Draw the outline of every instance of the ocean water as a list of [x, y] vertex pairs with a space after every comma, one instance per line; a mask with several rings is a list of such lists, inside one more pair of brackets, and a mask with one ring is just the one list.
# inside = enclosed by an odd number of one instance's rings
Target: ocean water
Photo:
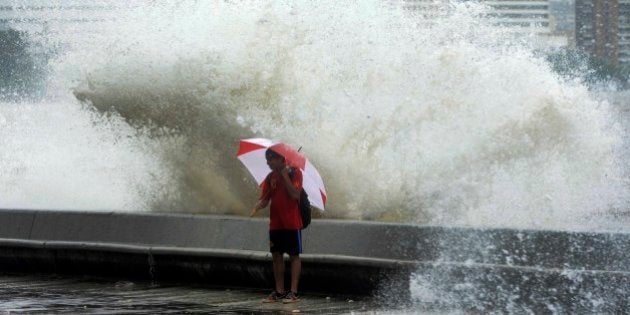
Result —
[[[137, 2], [125, 5], [112, 1], [100, 1], [102, 9], [89, 11], [90, 22], [51, 24], [46, 32], [31, 34], [28, 39], [48, 52], [44, 97], [17, 99], [0, 105], [0, 128], [3, 147], [0, 165], [0, 206], [26, 208], [110, 209], [124, 211], [163, 211], [246, 214], [258, 195], [255, 184], [234, 156], [239, 138], [262, 137], [282, 140], [303, 150], [321, 172], [330, 196], [325, 216], [332, 217], [453, 225], [569, 229], [623, 229], [610, 214], [627, 212], [630, 189], [626, 180], [627, 130], [610, 98], [618, 91], [593, 92], [578, 80], [566, 79], [555, 73], [540, 54], [540, 38], [491, 25], [483, 16], [489, 9], [478, 3], [452, 1], [430, 14], [418, 14], [390, 1], [363, 1], [355, 3], [297, 1], [242, 3], [193, 1]], [[48, 18], [68, 15], [61, 2], [53, 2]]]
[[[575, 78], [561, 77], [545, 59], [540, 37], [492, 25], [484, 16], [490, 9], [476, 2], [447, 1], [441, 10], [419, 14], [405, 9], [396, 2], [370, 0], [353, 2], [327, 1], [272, 1], [250, 2], [196, 1], [135, 1], [126, 5], [116, 1], [92, 1], [96, 9], [82, 11], [62, 1], [52, 1], [45, 17], [51, 20], [43, 30], [27, 33], [33, 56], [44, 56], [45, 79], [34, 95], [3, 95], [0, 112], [0, 208], [26, 208], [247, 214], [257, 197], [257, 187], [235, 156], [239, 139], [253, 137], [277, 138], [302, 149], [322, 173], [329, 196], [325, 217], [394, 221], [423, 224], [542, 229], [628, 231], [630, 184], [628, 180], [630, 94], [603, 85], [594, 90]], [[454, 303], [450, 293], [471, 291], [465, 310], [488, 311], [475, 295], [477, 284], [421, 270], [410, 279], [411, 305], [407, 312], [428, 311], [426, 303]], [[512, 298], [528, 287], [517, 284], [493, 292], [501, 299], [514, 302], [503, 311], [527, 312], [532, 310]], [[595, 306], [607, 303], [591, 294], [609, 283], [598, 283], [591, 290], [576, 292], [576, 299]], [[37, 11], [15, 11], [24, 16], [9, 26], [20, 30]], [[502, 276], [490, 272], [479, 277], [500, 281]], [[564, 311], [550, 301], [549, 312]], [[29, 1], [9, 1], [17, 7]], [[442, 291], [451, 282], [452, 291]], [[66, 19], [70, 15], [86, 19]]]

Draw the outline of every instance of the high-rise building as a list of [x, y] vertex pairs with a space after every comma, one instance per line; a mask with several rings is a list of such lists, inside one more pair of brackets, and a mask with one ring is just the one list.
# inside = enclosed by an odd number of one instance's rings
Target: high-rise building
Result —
[[630, 60], [630, 1], [626, 0], [576, 0], [576, 46], [581, 49], [589, 53], [593, 56], [606, 61], [613, 65], [623, 64], [621, 65], [629, 64]]
[[618, 56], [620, 64], [630, 67], [630, 0], [620, 0], [619, 5], [618, 40], [619, 53]]

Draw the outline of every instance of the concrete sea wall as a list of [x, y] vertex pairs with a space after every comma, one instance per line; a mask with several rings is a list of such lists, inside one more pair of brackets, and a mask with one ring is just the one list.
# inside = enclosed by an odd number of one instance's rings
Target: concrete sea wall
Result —
[[[630, 235], [623, 233], [606, 233], [530, 230], [461, 228], [334, 220], [314, 220], [310, 227], [303, 231], [304, 247], [301, 288], [305, 291], [318, 291], [359, 294], [382, 295], [391, 292], [410, 298], [412, 282], [420, 279], [434, 291], [449, 295], [449, 299], [434, 298], [421, 302], [433, 303], [441, 309], [452, 303], [459, 308], [488, 309], [505, 306], [517, 299], [523, 303], [544, 308], [550, 303], [563, 306], [568, 311], [592, 310], [593, 297], [603, 296], [606, 302], [596, 311], [613, 311], [625, 308], [630, 277]], [[3, 270], [112, 275], [163, 280], [196, 281], [218, 285], [257, 287], [272, 287], [271, 258], [268, 252], [267, 220], [227, 216], [138, 213], [15, 210], [0, 210], [0, 266]]]
[[[0, 265], [4, 270], [119, 275], [142, 278], [197, 281], [220, 285], [259, 287], [271, 287], [273, 277], [271, 271], [271, 257], [268, 251], [268, 220], [225, 216], [63, 211], [0, 210]], [[304, 244], [302, 286], [304, 290], [370, 294], [386, 283], [401, 283], [399, 277], [405, 277], [414, 266], [417, 248], [412, 239], [400, 242], [402, 231], [413, 227], [400, 225], [338, 221], [316, 220], [303, 233]]]

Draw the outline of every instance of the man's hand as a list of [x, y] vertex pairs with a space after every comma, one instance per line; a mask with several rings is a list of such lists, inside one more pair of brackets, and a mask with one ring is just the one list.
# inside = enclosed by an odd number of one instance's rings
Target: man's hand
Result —
[[255, 216], [258, 211], [264, 208], [269, 204], [269, 200], [260, 200], [253, 208], [250, 213], [250, 217], [251, 217]]
[[280, 172], [283, 177], [285, 177], [285, 175], [288, 179], [289, 178], [289, 174], [290, 174], [291, 169], [288, 165], [283, 168], [282, 168], [281, 172]]

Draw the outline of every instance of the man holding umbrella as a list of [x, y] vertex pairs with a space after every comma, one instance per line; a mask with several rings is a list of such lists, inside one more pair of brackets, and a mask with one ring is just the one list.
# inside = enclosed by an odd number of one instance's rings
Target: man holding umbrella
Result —
[[[251, 212], [250, 216], [254, 216], [258, 211], [270, 205], [270, 226], [269, 231], [270, 249], [273, 259], [273, 270], [275, 282], [275, 289], [263, 302], [267, 303], [281, 301], [285, 303], [291, 303], [299, 301], [298, 294], [298, 284], [301, 271], [301, 261], [299, 255], [302, 251], [301, 230], [303, 226], [299, 208], [299, 200], [303, 182], [302, 171], [297, 167], [291, 167], [286, 158], [278, 152], [273, 147], [265, 150], [265, 157], [268, 165], [271, 170], [261, 184], [262, 191], [260, 199]], [[290, 255], [291, 273], [291, 289], [287, 292], [284, 287], [284, 276], [285, 268], [283, 253]]]

